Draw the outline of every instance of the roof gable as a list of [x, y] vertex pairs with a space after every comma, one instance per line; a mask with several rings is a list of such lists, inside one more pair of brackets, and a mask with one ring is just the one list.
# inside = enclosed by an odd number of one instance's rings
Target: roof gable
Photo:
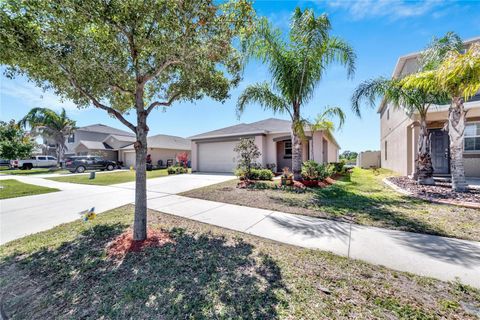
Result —
[[102, 124], [92, 124], [94, 125], [90, 125], [78, 128], [75, 130], [80, 131], [94, 132], [123, 136], [134, 136], [133, 132], [129, 132], [115, 128]]
[[290, 132], [291, 128], [291, 121], [273, 118], [263, 120], [247, 124], [243, 123], [207, 132], [193, 136], [188, 138], [193, 140], [202, 139], [206, 139], [210, 138], [223, 137], [245, 135], [255, 135], [271, 133], [286, 132]]

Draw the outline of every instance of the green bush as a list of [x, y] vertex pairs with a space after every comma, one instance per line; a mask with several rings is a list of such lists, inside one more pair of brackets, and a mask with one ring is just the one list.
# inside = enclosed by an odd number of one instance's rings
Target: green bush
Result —
[[327, 165], [319, 164], [312, 160], [308, 160], [302, 164], [302, 172], [301, 172], [303, 179], [308, 180], [322, 180], [332, 175], [335, 168], [331, 165]]
[[338, 162], [333, 162], [329, 164], [334, 167], [333, 168], [334, 173], [342, 173], [344, 168], [345, 162], [343, 159], [342, 161]]
[[176, 166], [171, 166], [167, 168], [167, 173], [170, 174], [179, 174], [188, 173], [188, 168], [182, 167], [184, 166], [174, 165]]
[[255, 180], [272, 180], [274, 176], [274, 175], [271, 170], [267, 169], [252, 169], [251, 172], [250, 179]]
[[321, 165], [316, 162], [312, 160], [307, 160], [309, 161], [305, 161], [302, 165], [301, 174], [304, 180], [316, 180], [321, 179], [321, 173], [323, 170], [322, 165]]

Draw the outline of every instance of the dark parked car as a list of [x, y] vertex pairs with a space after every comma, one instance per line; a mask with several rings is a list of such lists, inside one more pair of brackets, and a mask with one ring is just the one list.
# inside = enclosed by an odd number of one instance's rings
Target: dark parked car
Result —
[[95, 156], [77, 156], [75, 157], [70, 157], [66, 159], [64, 168], [68, 170], [73, 173], [74, 172], [81, 173], [87, 170], [106, 170], [110, 171], [115, 169], [117, 165], [114, 161], [106, 160], [101, 157]]

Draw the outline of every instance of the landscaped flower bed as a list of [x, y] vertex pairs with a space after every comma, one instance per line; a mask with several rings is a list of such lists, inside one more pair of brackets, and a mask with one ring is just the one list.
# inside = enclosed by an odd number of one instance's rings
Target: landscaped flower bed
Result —
[[424, 199], [439, 200], [450, 200], [454, 202], [465, 202], [480, 204], [480, 190], [474, 190], [472, 189], [464, 193], [456, 192], [451, 189], [451, 183], [445, 182], [437, 182], [434, 186], [426, 185], [420, 185], [415, 181], [407, 177], [392, 177], [387, 179], [402, 189], [409, 192], [414, 196]]

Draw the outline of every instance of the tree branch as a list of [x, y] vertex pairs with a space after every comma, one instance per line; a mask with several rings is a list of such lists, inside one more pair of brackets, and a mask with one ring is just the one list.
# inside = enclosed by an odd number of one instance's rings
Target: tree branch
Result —
[[179, 92], [174, 93], [167, 101], [163, 102], [158, 101], [152, 102], [149, 106], [146, 111], [148, 116], [150, 113], [155, 107], [160, 106], [165, 106], [165, 107], [169, 106], [180, 96], [181, 92], [182, 91], [177, 91]]
[[101, 103], [94, 97], [79, 85], [68, 70], [68, 69], [61, 65], [60, 66], [67, 76], [71, 85], [77, 89], [80, 93], [86, 97], [93, 103], [96, 108], [102, 109], [106, 111], [110, 114], [114, 116], [120, 121], [134, 132], [136, 133], [136, 128], [134, 125], [124, 118], [122, 114], [116, 110]]
[[135, 95], [135, 92], [131, 90], [125, 88], [119, 85], [115, 84], [110, 84], [110, 86], [112, 89], [112, 90], [125, 94]]
[[144, 84], [154, 78], [158, 76], [167, 68], [172, 65], [177, 65], [183, 62], [180, 60], [167, 60], [153, 72], [144, 76], [143, 77], [142, 83]]

